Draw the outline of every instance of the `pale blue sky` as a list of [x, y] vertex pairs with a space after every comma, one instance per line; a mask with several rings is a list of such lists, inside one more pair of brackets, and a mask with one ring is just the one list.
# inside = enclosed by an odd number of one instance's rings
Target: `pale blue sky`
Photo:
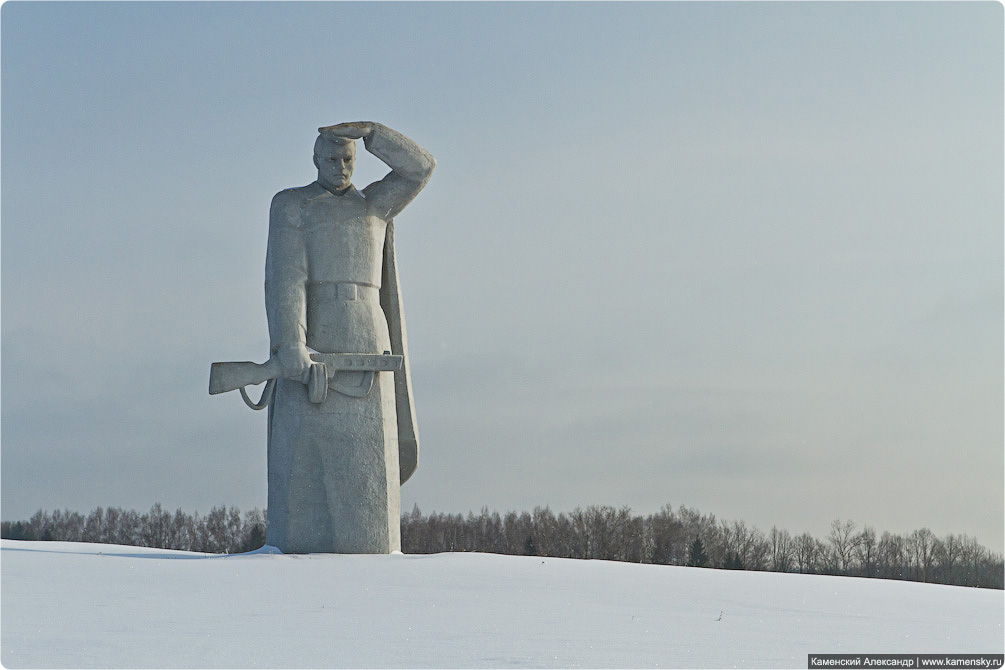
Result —
[[[210, 362], [268, 357], [262, 283], [269, 202], [275, 191], [314, 180], [311, 150], [317, 126], [353, 120], [378, 120], [411, 136], [435, 155], [439, 165], [430, 185], [398, 219], [397, 233], [422, 447], [419, 470], [403, 490], [403, 507], [454, 512], [611, 504], [649, 513], [668, 502], [759, 525], [823, 535], [835, 517], [898, 532], [968, 533], [1000, 551], [1003, 543], [1003, 8], [998, 3], [7, 3], [2, 15], [2, 517], [23, 518], [40, 508], [147, 507], [154, 502], [204, 513], [214, 504], [265, 507], [265, 413], [251, 413], [237, 397], [205, 394]], [[382, 176], [383, 164], [361, 154], [357, 187]]]

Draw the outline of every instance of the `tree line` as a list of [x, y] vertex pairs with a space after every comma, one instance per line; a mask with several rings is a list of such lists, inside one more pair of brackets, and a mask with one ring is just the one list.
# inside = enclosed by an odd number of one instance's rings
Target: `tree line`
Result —
[[256, 508], [242, 515], [238, 508], [222, 506], [212, 508], [207, 515], [188, 514], [179, 509], [173, 513], [163, 509], [158, 502], [145, 514], [114, 507], [93, 509], [87, 517], [77, 512], [55, 510], [51, 513], [39, 509], [28, 521], [0, 522], [0, 537], [22, 540], [88, 542], [162, 548], [211, 553], [240, 553], [261, 548], [265, 542], [266, 515]]
[[657, 513], [646, 516], [634, 515], [628, 507], [593, 506], [555, 515], [547, 506], [518, 514], [512, 511], [503, 515], [483, 509], [479, 515], [439, 514], [424, 516], [417, 507], [402, 517], [402, 551], [415, 554], [449, 551], [472, 551], [715, 568], [871, 577], [1000, 589], [1005, 585], [1005, 564], [1001, 554], [993, 553], [968, 536], [951, 534], [941, 538], [925, 527], [906, 535], [878, 532], [869, 525], [859, 529], [853, 521], [833, 521], [827, 538], [820, 540], [807, 533], [794, 536], [774, 526], [767, 534], [741, 521], [720, 520], [682, 505], [675, 510], [668, 504]]
[[[722, 520], [687, 507], [665, 506], [655, 514], [636, 516], [628, 507], [592, 506], [556, 515], [547, 507], [537, 507], [531, 512], [498, 514], [483, 508], [479, 514], [422, 514], [418, 507], [401, 517], [402, 551], [413, 554], [467, 551], [731, 569], [870, 577], [999, 589], [1005, 588], [1005, 563], [1001, 554], [993, 553], [969, 536], [949, 534], [941, 538], [925, 527], [904, 536], [857, 525], [851, 521], [834, 521], [826, 538], [818, 539], [806, 532], [795, 536], [774, 526], [767, 534], [741, 521]], [[37, 512], [27, 521], [1, 522], [0, 537], [12, 539], [93, 542], [217, 553], [238, 553], [260, 548], [265, 542], [266, 513], [256, 508], [242, 515], [236, 507], [213, 507], [206, 516], [164, 510], [158, 502], [145, 514], [119, 508], [95, 509], [87, 516], [71, 511]]]

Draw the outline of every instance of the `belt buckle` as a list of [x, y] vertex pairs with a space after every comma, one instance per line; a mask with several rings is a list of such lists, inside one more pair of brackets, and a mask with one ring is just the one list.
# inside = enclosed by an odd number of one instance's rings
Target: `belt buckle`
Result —
[[338, 283], [338, 297], [340, 300], [353, 301], [358, 300], [358, 285], [354, 283]]

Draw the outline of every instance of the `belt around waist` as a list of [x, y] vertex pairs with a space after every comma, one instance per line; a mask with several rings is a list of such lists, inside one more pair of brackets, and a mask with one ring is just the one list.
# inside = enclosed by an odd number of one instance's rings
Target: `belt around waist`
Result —
[[379, 287], [368, 284], [345, 282], [314, 281], [307, 284], [308, 291], [312, 298], [324, 301], [349, 301], [358, 300], [379, 302]]

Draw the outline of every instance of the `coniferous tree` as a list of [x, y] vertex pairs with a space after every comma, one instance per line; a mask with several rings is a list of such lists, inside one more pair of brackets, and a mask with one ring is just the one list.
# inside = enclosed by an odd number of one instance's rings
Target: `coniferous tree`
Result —
[[727, 552], [725, 560], [722, 567], [728, 570], [744, 570], [744, 564], [739, 554], [731, 551], [732, 552]]
[[706, 567], [708, 564], [708, 557], [705, 551], [704, 545], [699, 537], [696, 536], [690, 548], [687, 566], [692, 567]]
[[261, 548], [265, 545], [266, 539], [264, 528], [258, 524], [254, 524], [251, 528], [242, 548], [242, 552], [247, 552], [254, 551]]

